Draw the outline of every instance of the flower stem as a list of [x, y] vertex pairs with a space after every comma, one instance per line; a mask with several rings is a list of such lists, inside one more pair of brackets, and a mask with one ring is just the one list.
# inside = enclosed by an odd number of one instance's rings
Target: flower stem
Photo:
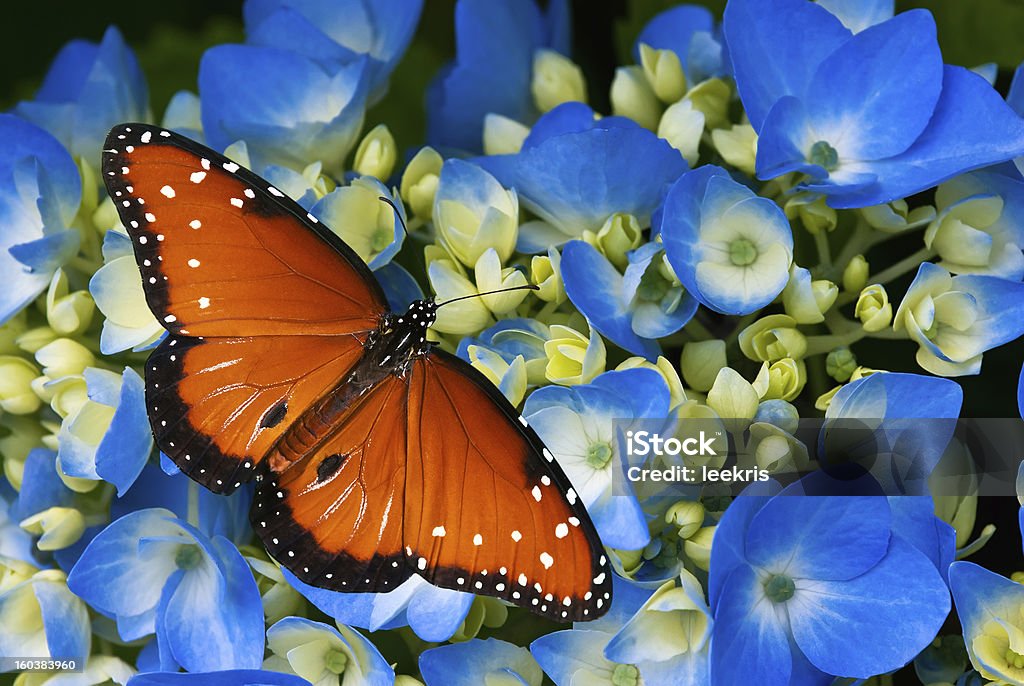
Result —
[[[925, 247], [885, 269], [868, 279], [868, 283], [883, 285], [900, 277], [936, 255], [936, 251]], [[852, 292], [847, 292], [840, 295], [836, 302], [837, 307], [856, 300], [860, 294]]]

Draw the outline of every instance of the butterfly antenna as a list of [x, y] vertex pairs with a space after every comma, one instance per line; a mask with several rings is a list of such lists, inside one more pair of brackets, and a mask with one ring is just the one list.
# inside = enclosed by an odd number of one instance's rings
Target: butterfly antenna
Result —
[[450, 299], [437, 304], [438, 307], [451, 303], [471, 298], [480, 297], [495, 294], [521, 290], [539, 290], [539, 286], [531, 284], [518, 286], [479, 293], [462, 296]]
[[409, 233], [406, 224], [398, 207], [391, 199], [384, 196], [379, 196], [379, 200], [391, 206], [407, 237], [409, 237]]

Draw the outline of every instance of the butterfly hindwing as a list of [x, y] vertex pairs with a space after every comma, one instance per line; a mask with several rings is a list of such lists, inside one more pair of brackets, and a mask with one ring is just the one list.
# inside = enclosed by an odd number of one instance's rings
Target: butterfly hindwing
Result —
[[422, 575], [436, 585], [499, 597], [559, 621], [584, 621], [605, 613], [611, 596], [611, 570], [592, 523], [575, 490], [549, 451], [493, 384], [463, 360], [439, 351], [416, 361], [410, 380], [410, 454], [406, 502], [405, 537]]
[[295, 419], [319, 397], [342, 380], [361, 355], [362, 344], [355, 336], [275, 336], [203, 339], [171, 335], [151, 355], [145, 366], [147, 408], [157, 444], [188, 476], [215, 492], [229, 492], [252, 477], [261, 459]]
[[348, 246], [310, 214], [264, 180], [212, 150], [163, 129], [142, 124], [126, 124], [113, 128], [106, 140], [102, 167], [104, 180], [133, 244], [148, 304], [161, 323], [173, 334], [212, 337], [325, 334], [330, 335], [372, 330], [386, 307], [385, 297], [369, 269]]
[[[293, 441], [287, 441], [268, 459], [266, 471], [259, 476], [250, 520], [270, 553], [306, 584], [342, 591], [390, 591], [411, 575], [403, 549], [403, 518], [405, 495], [405, 465], [408, 447], [405, 429], [407, 386], [404, 380], [392, 375], [367, 392], [352, 398], [334, 418], [333, 434], [299, 460], [285, 453], [317, 430], [316, 426], [295, 426]], [[280, 473], [274, 471], [274, 465], [287, 465]]]

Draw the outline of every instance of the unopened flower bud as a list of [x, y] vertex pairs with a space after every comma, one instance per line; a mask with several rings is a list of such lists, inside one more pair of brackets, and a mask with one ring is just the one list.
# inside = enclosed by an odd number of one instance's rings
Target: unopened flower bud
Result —
[[685, 344], [681, 355], [680, 366], [683, 377], [689, 387], [702, 392], [708, 391], [715, 382], [720, 370], [727, 366], [726, 349], [725, 340], [715, 339], [703, 341], [692, 341]]
[[439, 177], [443, 164], [443, 159], [433, 148], [426, 146], [419, 150], [410, 161], [403, 173], [400, 186], [400, 194], [416, 216], [422, 218], [430, 218], [433, 209], [434, 199], [439, 181]]
[[357, 148], [353, 168], [358, 174], [384, 180], [388, 179], [393, 171], [397, 156], [397, 146], [394, 138], [387, 126], [383, 124], [379, 124], [366, 134]]
[[834, 303], [838, 295], [838, 287], [829, 280], [811, 280], [810, 271], [794, 264], [790, 271], [790, 278], [782, 294], [783, 304], [786, 314], [793, 318], [799, 324], [812, 324], [824, 321], [824, 313], [828, 311]]
[[699, 568], [706, 572], [709, 568], [712, 544], [716, 526], [708, 526], [700, 529], [684, 542], [684, 551], [688, 558]]
[[858, 292], [866, 285], [870, 270], [869, 265], [863, 255], [855, 255], [845, 268], [842, 277], [842, 282], [844, 290], [848, 292]]
[[790, 358], [783, 358], [773, 363], [764, 362], [758, 375], [752, 385], [762, 400], [768, 400], [779, 399], [789, 401], [797, 397], [806, 383], [806, 367], [803, 361]]
[[518, 153], [521, 149], [522, 145], [529, 133], [530, 129], [517, 121], [496, 113], [489, 113], [484, 117], [483, 142], [484, 153], [488, 156]]
[[873, 284], [863, 289], [857, 301], [855, 308], [855, 314], [862, 323], [865, 331], [876, 332], [888, 327], [893, 317], [893, 310], [884, 287], [878, 284]]
[[681, 99], [686, 92], [687, 82], [679, 57], [674, 51], [667, 49], [657, 49], [645, 44], [640, 44], [639, 49], [642, 67], [648, 83], [657, 97], [665, 103], [674, 103]]
[[533, 284], [539, 286], [539, 290], [534, 294], [543, 301], [558, 304], [565, 301], [567, 297], [562, 279], [560, 265], [561, 256], [556, 247], [550, 247], [546, 255], [536, 255], [531, 258], [530, 280]]
[[823, 231], [830, 232], [836, 228], [838, 221], [838, 216], [836, 210], [826, 204], [824, 196], [807, 193], [802, 193], [794, 196], [785, 202], [784, 209], [787, 217], [792, 220], [798, 217], [806, 230], [813, 235]]
[[574, 101], [586, 102], [586, 86], [582, 71], [573, 61], [558, 52], [547, 49], [540, 49], [535, 52], [533, 62], [533, 76], [531, 84], [531, 92], [537, 108], [542, 112], [547, 112], [561, 104]]
[[750, 176], [754, 175], [757, 150], [757, 134], [750, 124], [739, 124], [728, 128], [718, 128], [711, 131], [712, 143], [718, 152], [727, 163]]
[[679, 527], [678, 536], [683, 539], [687, 539], [694, 535], [703, 525], [705, 518], [705, 508], [699, 501], [680, 501], [671, 506], [665, 514], [666, 522]]
[[683, 99], [669, 106], [662, 115], [658, 126], [657, 133], [659, 137], [664, 139], [677, 149], [691, 166], [696, 166], [699, 158], [699, 146], [705, 127], [705, 115], [694, 107], [692, 102], [688, 99]]
[[744, 329], [739, 336], [740, 349], [750, 360], [772, 362], [787, 357], [795, 359], [801, 358], [806, 350], [806, 338], [796, 327], [796, 320], [786, 315], [770, 315], [762, 318]]
[[625, 268], [628, 263], [627, 253], [639, 246], [642, 240], [642, 230], [636, 218], [632, 214], [618, 212], [611, 215], [596, 234], [585, 232], [584, 239], [600, 251], [620, 270]]
[[42, 403], [32, 387], [32, 381], [39, 376], [39, 370], [29, 361], [15, 355], [0, 355], [0, 407], [3, 411], [18, 415], [34, 413]]
[[631, 118], [642, 126], [653, 131], [657, 129], [662, 113], [662, 105], [648, 83], [642, 67], [637, 66], [618, 67], [611, 88], [611, 101], [613, 114]]
[[64, 549], [74, 544], [80, 539], [85, 528], [85, 522], [83, 514], [78, 509], [71, 507], [59, 507], [55, 506], [24, 519], [19, 524], [21, 528], [33, 535], [42, 535], [37, 544], [38, 549], [42, 551], [51, 551]]
[[850, 349], [846, 347], [841, 347], [833, 350], [826, 356], [826, 371], [832, 378], [841, 383], [846, 382], [857, 367], [856, 357]]
[[591, 328], [589, 337], [568, 326], [555, 325], [551, 326], [551, 339], [543, 344], [548, 361], [545, 372], [547, 379], [553, 383], [568, 386], [588, 383], [605, 370], [606, 358], [606, 349], [602, 339], [595, 329]]
[[61, 377], [81, 374], [85, 368], [91, 366], [95, 361], [93, 354], [81, 344], [69, 338], [57, 338], [36, 351], [36, 360], [43, 368], [43, 374], [52, 379]]

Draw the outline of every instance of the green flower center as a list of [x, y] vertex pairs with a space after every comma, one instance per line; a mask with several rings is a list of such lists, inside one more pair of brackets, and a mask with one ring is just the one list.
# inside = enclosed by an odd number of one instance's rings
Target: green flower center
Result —
[[202, 554], [198, 545], [192, 544], [183, 544], [178, 547], [175, 557], [175, 563], [179, 569], [188, 570], [193, 569], [198, 566], [202, 558]]
[[668, 292], [671, 286], [671, 284], [659, 274], [657, 268], [652, 269], [648, 268], [642, 277], [637, 289], [637, 295], [641, 300], [653, 302], [660, 302]]
[[616, 664], [612, 672], [611, 679], [612, 686], [636, 686], [639, 682], [639, 671], [636, 666], [629, 664]]
[[379, 228], [373, 235], [371, 242], [371, 247], [373, 252], [378, 253], [384, 250], [392, 241], [394, 237], [393, 230], [389, 230], [385, 228]]
[[1004, 656], [1007, 664], [1017, 669], [1020, 669], [1024, 668], [1024, 656], [1021, 655], [1008, 648]]
[[587, 450], [586, 461], [588, 465], [595, 469], [602, 469], [610, 462], [612, 455], [612, 449], [608, 442], [601, 442], [591, 443]]
[[346, 669], [348, 658], [347, 654], [339, 650], [329, 650], [324, 658], [326, 670], [338, 675], [342, 674]]
[[813, 164], [823, 167], [827, 171], [831, 172], [837, 170], [839, 165], [838, 153], [827, 141], [818, 141], [811, 146], [809, 161]]
[[731, 242], [729, 246], [729, 254], [732, 264], [738, 266], [747, 266], [754, 262], [758, 256], [758, 251], [754, 244], [749, 240], [745, 238], [740, 238]]
[[765, 582], [764, 587], [767, 597], [776, 603], [782, 603], [791, 599], [795, 593], [795, 584], [791, 578], [781, 574], [773, 575]]

